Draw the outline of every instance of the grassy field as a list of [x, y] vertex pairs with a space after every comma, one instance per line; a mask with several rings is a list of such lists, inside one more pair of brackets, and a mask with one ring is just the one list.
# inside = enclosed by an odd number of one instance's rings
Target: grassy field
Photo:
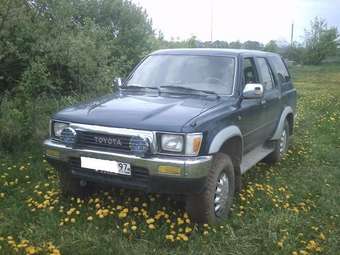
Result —
[[297, 67], [292, 71], [299, 96], [298, 113], [293, 144], [286, 158], [279, 164], [272, 166], [258, 164], [243, 177], [244, 189], [235, 199], [231, 217], [222, 225], [213, 227], [208, 225], [196, 226], [192, 224], [180, 205], [168, 197], [154, 194], [148, 196], [138, 193], [132, 193], [122, 190], [106, 190], [93, 195], [84, 201], [78, 198], [61, 198], [55, 173], [39, 153], [0, 156], [0, 254], [158, 254], [340, 254], [340, 66], [326, 65], [320, 67]]

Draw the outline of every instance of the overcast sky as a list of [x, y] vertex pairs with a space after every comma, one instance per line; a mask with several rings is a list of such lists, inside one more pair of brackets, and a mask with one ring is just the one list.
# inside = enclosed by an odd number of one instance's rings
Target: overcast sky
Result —
[[186, 39], [194, 35], [199, 39], [205, 41], [209, 41], [211, 36], [211, 13], [213, 13], [212, 32], [213, 30], [213, 40], [239, 41], [254, 40], [265, 43], [272, 39], [277, 40], [285, 40], [290, 41], [290, 36], [291, 24], [294, 22], [295, 27], [294, 40], [301, 41], [301, 37], [305, 28], [309, 26], [311, 19], [316, 16], [325, 18], [330, 26], [336, 26], [340, 31], [340, 0], [131, 0], [144, 8], [152, 20], [154, 29], [162, 31], [166, 39], [177, 38]]

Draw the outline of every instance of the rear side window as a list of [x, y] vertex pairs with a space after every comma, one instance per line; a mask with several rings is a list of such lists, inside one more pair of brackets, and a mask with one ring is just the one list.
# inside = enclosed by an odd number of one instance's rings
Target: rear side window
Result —
[[274, 85], [273, 78], [271, 72], [271, 71], [265, 58], [257, 58], [257, 59], [259, 66], [259, 71], [261, 74], [263, 84], [266, 90], [270, 90], [273, 89]]
[[290, 76], [286, 67], [286, 66], [283, 61], [281, 57], [277, 56], [271, 58], [272, 61], [271, 62], [276, 71], [278, 78], [279, 82], [282, 83], [289, 82], [290, 80]]

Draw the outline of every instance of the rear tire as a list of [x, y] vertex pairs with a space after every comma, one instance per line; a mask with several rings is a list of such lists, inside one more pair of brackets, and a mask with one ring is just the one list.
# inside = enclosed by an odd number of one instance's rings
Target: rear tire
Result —
[[203, 223], [215, 224], [227, 218], [232, 204], [235, 191], [235, 176], [232, 162], [229, 156], [223, 153], [217, 153], [214, 157], [214, 161], [212, 167], [209, 171], [203, 192], [198, 194], [189, 195], [186, 199], [186, 209], [194, 222]]
[[282, 131], [279, 139], [274, 141], [274, 151], [267, 156], [264, 160], [267, 163], [271, 163], [271, 164], [279, 162], [284, 156], [286, 153], [288, 149], [289, 145], [289, 135], [290, 137], [289, 130], [289, 125], [287, 119], [286, 119], [284, 123], [284, 127]]

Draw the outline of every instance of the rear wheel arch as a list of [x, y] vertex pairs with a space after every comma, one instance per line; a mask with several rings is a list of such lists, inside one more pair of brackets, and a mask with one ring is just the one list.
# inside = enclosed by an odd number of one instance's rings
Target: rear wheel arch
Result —
[[[280, 137], [282, 130], [283, 130], [285, 121], [287, 120], [290, 126], [289, 125], [290, 130], [288, 131], [292, 131], [293, 125], [293, 112], [294, 114], [292, 107], [288, 106], [286, 106], [282, 112], [275, 131], [274, 134], [270, 140], [278, 140]], [[292, 134], [291, 132], [290, 134]]]

